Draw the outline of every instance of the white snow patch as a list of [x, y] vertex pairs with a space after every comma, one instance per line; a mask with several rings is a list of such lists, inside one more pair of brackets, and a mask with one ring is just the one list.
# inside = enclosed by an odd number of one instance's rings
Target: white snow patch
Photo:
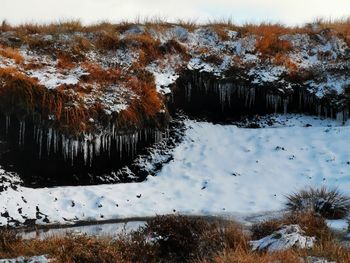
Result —
[[51, 261], [45, 256], [43, 255], [41, 256], [36, 256], [29, 258], [21, 257], [10, 259], [0, 259], [0, 263], [47, 263]]
[[167, 56], [164, 60], [160, 61], [156, 61], [149, 65], [146, 69], [152, 73], [154, 73], [153, 74], [155, 78], [155, 82], [157, 91], [162, 94], [167, 94], [171, 93], [171, 91], [170, 87], [179, 77], [178, 73], [176, 71], [177, 67], [182, 63], [183, 63], [181, 58], [177, 55], [173, 56]]
[[348, 231], [349, 227], [349, 223], [348, 220], [341, 219], [339, 220], [326, 220], [327, 225], [330, 229], [341, 232], [345, 232]]
[[[59, 223], [68, 224], [67, 220], [102, 220], [150, 216], [177, 212], [195, 215], [229, 215], [236, 216], [284, 209], [285, 195], [309, 186], [318, 187], [322, 186], [337, 187], [346, 194], [350, 194], [349, 162], [350, 148], [345, 146], [350, 135], [350, 126], [341, 126], [325, 127], [330, 123], [326, 120], [323, 126], [303, 127], [296, 126], [290, 127], [251, 129], [238, 128], [232, 125], [218, 125], [202, 122], [186, 121], [187, 129], [183, 142], [173, 150], [173, 160], [165, 165], [156, 177], [149, 177], [146, 182], [124, 184], [49, 188], [35, 189], [21, 187], [17, 190], [8, 189], [0, 194], [0, 213], [7, 211], [14, 219], [24, 222], [23, 216], [36, 219], [36, 206], [47, 216], [51, 223]], [[6, 218], [0, 217], [2, 225], [7, 223]], [[22, 215], [18, 211], [18, 206], [22, 207]], [[40, 219], [37, 223], [43, 223]], [[317, 123], [322, 124], [321, 120]]]
[[37, 78], [40, 84], [44, 86], [49, 89], [54, 89], [61, 85], [74, 85], [78, 83], [81, 76], [89, 74], [86, 72], [80, 67], [75, 68], [72, 70], [65, 71], [64, 73], [59, 71], [55, 66], [48, 66], [38, 70], [31, 70], [27, 71], [27, 73], [30, 77]]
[[254, 251], [258, 250], [259, 251], [263, 251], [268, 250], [266, 251], [273, 252], [280, 251], [289, 249], [293, 247], [303, 249], [308, 249], [314, 247], [315, 237], [304, 236], [305, 232], [301, 229], [299, 225], [287, 225], [270, 235], [259, 240], [251, 241], [252, 249]]

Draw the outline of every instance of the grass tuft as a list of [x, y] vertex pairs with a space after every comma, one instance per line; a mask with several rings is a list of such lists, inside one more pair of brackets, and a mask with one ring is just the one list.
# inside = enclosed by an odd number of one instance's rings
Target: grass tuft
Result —
[[288, 209], [292, 211], [305, 212], [310, 212], [318, 214], [325, 218], [330, 219], [343, 219], [349, 214], [350, 210], [350, 197], [347, 196], [341, 193], [336, 189], [328, 189], [324, 187], [318, 189], [310, 188], [287, 196], [287, 201], [286, 205]]

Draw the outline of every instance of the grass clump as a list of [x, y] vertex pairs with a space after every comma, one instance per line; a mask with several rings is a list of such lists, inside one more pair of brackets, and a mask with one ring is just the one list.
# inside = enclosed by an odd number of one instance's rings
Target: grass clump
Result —
[[305, 212], [310, 212], [321, 215], [323, 217], [329, 219], [342, 219], [346, 217], [349, 213], [350, 209], [350, 197], [343, 194], [336, 189], [328, 189], [324, 187], [318, 189], [310, 188], [287, 196], [287, 201], [286, 205], [288, 209], [292, 211]]
[[114, 50], [118, 49], [119, 45], [119, 38], [116, 32], [103, 32], [103, 33], [99, 35], [95, 44], [95, 45], [98, 49], [105, 50]]
[[203, 219], [171, 215], [169, 216], [158, 216], [151, 220], [143, 227], [139, 230], [131, 234], [130, 239], [122, 244], [122, 251], [126, 251], [124, 260], [129, 260], [133, 262], [189, 262], [198, 258], [210, 258], [218, 251], [223, 250], [223, 236], [217, 224], [211, 223]]
[[3, 47], [1, 44], [0, 47], [0, 55], [7, 58], [12, 59], [14, 60], [16, 64], [22, 64], [24, 60], [24, 59], [19, 50], [9, 47]]
[[[313, 214], [299, 214], [287, 214], [282, 218], [264, 222], [252, 227], [252, 236], [241, 226], [233, 223], [223, 221], [219, 222], [206, 219], [174, 215], [166, 216], [158, 216], [148, 221], [146, 225], [130, 233], [124, 233], [114, 237], [97, 237], [84, 235], [80, 236], [68, 235], [61, 237], [53, 237], [43, 240], [39, 239], [25, 240], [17, 237], [15, 233], [7, 230], [0, 231], [0, 258], [14, 258], [19, 256], [30, 257], [36, 255], [46, 255], [53, 262], [81, 263], [86, 262], [121, 262], [145, 262], [149, 263], [158, 262], [188, 262], [207, 263], [211, 262], [224, 263], [269, 263], [273, 262], [298, 263], [311, 256], [341, 263], [347, 263], [350, 259], [350, 248], [343, 247], [331, 236], [319, 235], [319, 230], [328, 228], [324, 223], [324, 219]], [[277, 229], [286, 224], [299, 224], [308, 236], [316, 236], [317, 240], [315, 247], [308, 249], [290, 249], [278, 252], [252, 251], [250, 245], [249, 240], [260, 238], [273, 233]]]

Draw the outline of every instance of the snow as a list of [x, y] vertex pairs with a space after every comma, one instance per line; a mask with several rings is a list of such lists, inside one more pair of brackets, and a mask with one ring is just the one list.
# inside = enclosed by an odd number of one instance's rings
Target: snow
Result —
[[43, 255], [41, 256], [36, 256], [29, 258], [20, 257], [12, 259], [0, 259], [0, 263], [47, 263], [51, 261], [45, 256]]
[[[6, 190], [11, 187], [13, 188], [23, 183], [23, 182], [20, 177], [16, 174], [11, 172], [8, 172], [0, 168], [0, 181], [1, 183], [0, 188], [0, 192]], [[1, 146], [1, 142], [0, 140], [0, 144]]]
[[310, 256], [306, 258], [306, 262], [309, 263], [337, 263], [334, 261], [329, 261], [325, 259], [316, 257], [310, 257]]
[[[44, 224], [45, 217], [52, 223], [70, 224], [80, 220], [104, 220], [153, 216], [157, 214], [165, 214], [178, 213], [194, 215], [218, 215], [238, 217], [270, 211], [279, 211], [284, 208], [285, 195], [309, 186], [319, 187], [324, 185], [328, 187], [337, 187], [346, 194], [350, 194], [349, 162], [350, 148], [346, 147], [350, 132], [350, 126], [337, 126], [336, 121], [290, 115], [286, 117], [276, 117], [276, 126], [258, 129], [240, 128], [234, 125], [217, 125], [209, 123], [187, 120], [184, 140], [173, 150], [173, 160], [166, 164], [156, 176], [149, 176], [145, 182], [124, 184], [49, 188], [33, 189], [19, 186], [17, 190], [9, 189], [0, 193], [0, 213], [8, 212], [10, 217], [23, 223], [26, 218], [37, 218], [37, 224]], [[5, 226], [9, 221], [4, 217], [0, 217], [0, 223]]]
[[178, 75], [173, 71], [167, 71], [169, 72], [160, 73], [154, 72], [155, 79], [156, 83], [157, 91], [162, 93], [165, 94], [171, 93], [171, 91], [169, 87], [172, 84], [178, 79], [179, 75]]
[[349, 224], [348, 220], [340, 219], [338, 220], [326, 220], [327, 226], [332, 230], [334, 230], [340, 232], [347, 232], [349, 229]]
[[310, 86], [309, 90], [314, 93], [320, 98], [326, 94], [334, 92], [338, 95], [344, 93], [345, 88], [349, 86], [350, 84], [350, 79], [348, 76], [344, 76], [340, 75], [338, 76], [330, 75], [331, 74], [324, 76], [323, 80], [319, 80], [317, 81], [313, 80], [306, 83]]
[[172, 56], [167, 56], [160, 61], [156, 61], [149, 65], [146, 69], [154, 75], [155, 79], [156, 88], [159, 93], [163, 94], [167, 94], [171, 93], [171, 89], [170, 88], [173, 83], [179, 78], [179, 74], [176, 72], [176, 68], [180, 65], [179, 64], [183, 63], [181, 57], [176, 55]]
[[55, 237], [60, 237], [68, 235], [85, 235], [103, 237], [109, 236], [116, 237], [121, 234], [128, 233], [138, 230], [140, 227], [145, 225], [146, 221], [130, 221], [125, 223], [113, 223], [95, 224], [83, 226], [77, 226], [64, 228], [42, 229], [37, 229], [31, 232], [19, 232], [19, 236], [24, 239], [34, 239], [34, 238], [43, 240], [48, 238]]
[[110, 115], [113, 113], [118, 113], [128, 108], [130, 101], [139, 97], [132, 90], [125, 87], [121, 85], [113, 85], [105, 87], [102, 91], [97, 84], [93, 85], [92, 84], [92, 88], [89, 94], [85, 94], [83, 98], [84, 102], [87, 107], [96, 103], [96, 101], [100, 103], [106, 115]]
[[266, 250], [270, 252], [275, 252], [289, 249], [293, 247], [304, 249], [308, 249], [314, 247], [315, 237], [309, 237], [304, 235], [304, 231], [301, 229], [299, 225], [288, 225], [283, 227], [279, 230], [270, 235], [263, 238], [259, 240], [252, 241], [250, 242], [253, 251], [264, 251]]
[[31, 70], [26, 72], [32, 77], [38, 79], [40, 84], [48, 88], [49, 89], [54, 89], [60, 86], [61, 85], [74, 85], [78, 83], [81, 76], [88, 74], [80, 67], [78, 67], [74, 69], [64, 73], [64, 74], [60, 72], [53, 66], [49, 66], [39, 70]]
[[257, 84], [262, 84], [266, 82], [274, 82], [278, 81], [281, 75], [286, 71], [285, 67], [279, 66], [274, 66], [276, 67], [258, 68], [252, 68], [248, 74], [250, 76], [254, 76], [254, 81], [253, 79], [252, 83]]

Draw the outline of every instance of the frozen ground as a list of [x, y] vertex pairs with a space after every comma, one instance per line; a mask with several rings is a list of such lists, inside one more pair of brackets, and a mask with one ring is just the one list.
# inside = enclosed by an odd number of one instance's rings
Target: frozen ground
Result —
[[87, 235], [103, 237], [108, 236], [116, 237], [121, 234], [125, 233], [129, 233], [129, 232], [138, 230], [142, 226], [144, 226], [146, 221], [129, 221], [122, 223], [113, 223], [90, 225], [69, 227], [65, 228], [42, 229], [38, 229], [34, 231], [28, 231], [18, 232], [20, 236], [24, 239], [29, 239], [38, 238], [42, 240], [47, 238], [54, 237], [60, 237], [68, 235]]
[[153, 216], [157, 214], [181, 213], [195, 215], [217, 215], [240, 218], [269, 211], [277, 211], [282, 210], [286, 195], [308, 186], [322, 186], [337, 187], [342, 191], [350, 195], [350, 147], [348, 147], [348, 139], [350, 135], [350, 126], [339, 126], [335, 121], [297, 115], [276, 116], [272, 125], [263, 119], [259, 122], [265, 128], [255, 129], [240, 128], [233, 125], [216, 125], [204, 122], [186, 121], [187, 128], [184, 139], [173, 151], [173, 159], [163, 167], [157, 176], [149, 178], [142, 183], [33, 189], [21, 187], [0, 192], [0, 221], [2, 225], [12, 224], [17, 221], [22, 223], [29, 219], [37, 219], [36, 223], [59, 223], [66, 224], [81, 220], [102, 220]]

